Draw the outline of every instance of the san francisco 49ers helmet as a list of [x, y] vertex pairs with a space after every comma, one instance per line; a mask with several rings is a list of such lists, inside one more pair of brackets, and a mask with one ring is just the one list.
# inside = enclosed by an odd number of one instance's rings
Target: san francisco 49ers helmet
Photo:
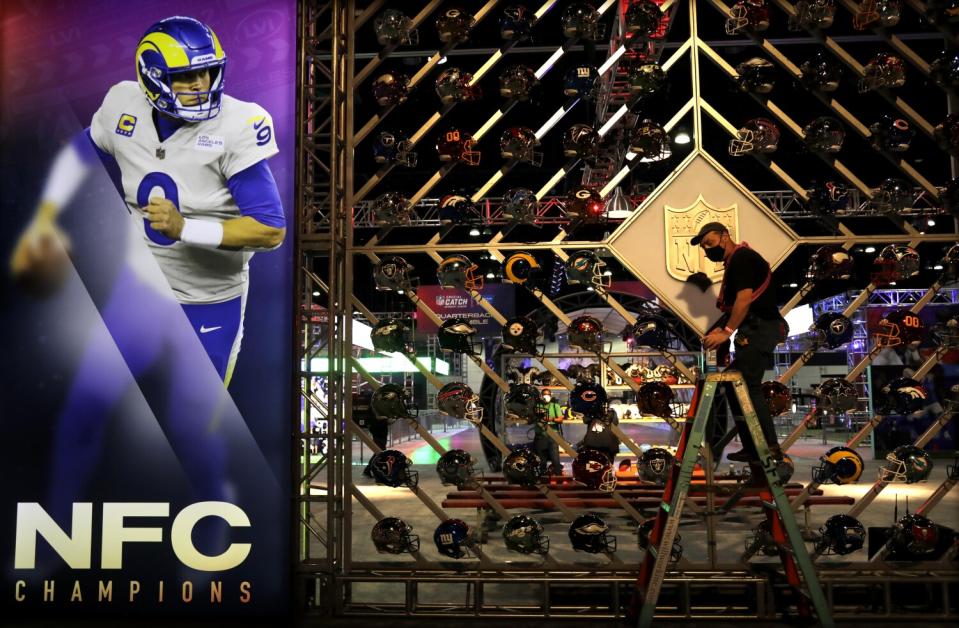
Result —
[[543, 154], [535, 151], [535, 147], [539, 145], [539, 141], [533, 130], [527, 127], [510, 127], [503, 132], [500, 139], [500, 146], [501, 156], [505, 159], [512, 159], [538, 166], [542, 164]]
[[738, 130], [736, 139], [731, 140], [729, 146], [729, 153], [733, 156], [739, 156], [747, 154], [758, 153], [764, 154], [773, 152], [777, 149], [780, 136], [780, 132], [777, 126], [769, 120], [764, 118], [756, 118], [748, 121]]
[[484, 283], [484, 277], [477, 273], [479, 267], [463, 254], [455, 254], [447, 257], [439, 264], [437, 274], [439, 285], [446, 288], [460, 288], [468, 291], [477, 290], [482, 290]]
[[474, 150], [475, 141], [470, 133], [452, 127], [438, 137], [436, 147], [441, 162], [459, 162], [471, 166], [478, 166], [480, 162], [481, 152]]
[[442, 72], [435, 82], [435, 89], [443, 105], [447, 105], [456, 102], [463, 102], [479, 100], [482, 95], [480, 87], [475, 84], [471, 84], [473, 77], [471, 73], [465, 72], [455, 67], [450, 67]]
[[601, 260], [595, 252], [587, 250], [583, 250], [570, 255], [565, 264], [567, 282], [574, 285], [578, 284], [591, 285], [597, 288], [606, 289], [610, 288], [612, 276], [606, 274], [607, 264]]
[[746, 32], [758, 33], [766, 30], [770, 23], [770, 13], [765, 0], [739, 0], [730, 9], [729, 15], [725, 23], [725, 30], [727, 35], [734, 35]]
[[374, 82], [372, 88], [374, 97], [378, 105], [383, 107], [401, 104], [407, 100], [409, 89], [409, 79], [406, 75], [396, 72], [388, 72], [379, 76]]
[[877, 346], [884, 347], [892, 347], [902, 345], [916, 346], [924, 340], [925, 334], [925, 325], [919, 315], [905, 309], [890, 311], [880, 319], [877, 330], [874, 335]]
[[526, 65], [512, 65], [502, 72], [499, 77], [500, 89], [500, 96], [507, 98], [513, 98], [519, 101], [526, 101], [530, 99], [531, 91], [540, 83], [533, 70]]
[[819, 281], [832, 280], [850, 280], [854, 272], [854, 263], [852, 257], [847, 250], [838, 245], [824, 245], [815, 252], [810, 261], [810, 266], [806, 276], [807, 280]]
[[612, 463], [606, 453], [592, 448], [582, 448], [572, 463], [572, 470], [573, 478], [578, 482], [592, 489], [604, 492], [611, 492], [615, 489], [617, 481]]
[[470, 35], [470, 31], [473, 26], [475, 21], [473, 15], [460, 7], [450, 7], [441, 13], [436, 20], [436, 26], [440, 41], [444, 43], [454, 42], [458, 43], [462, 43], [468, 40]]
[[478, 404], [479, 398], [467, 384], [459, 382], [448, 382], [437, 392], [437, 408], [443, 413], [456, 418], [465, 419], [474, 424], [481, 424], [483, 416], [483, 408]]
[[595, 317], [584, 315], [572, 320], [569, 325], [567, 331], [570, 345], [589, 352], [598, 353], [602, 352], [605, 344], [603, 339], [604, 331], [602, 324]]
[[637, 403], [639, 411], [644, 415], [650, 415], [665, 418], [670, 418], [680, 415], [681, 411], [675, 400], [675, 395], [669, 385], [659, 381], [647, 381], [641, 385], [637, 393]]

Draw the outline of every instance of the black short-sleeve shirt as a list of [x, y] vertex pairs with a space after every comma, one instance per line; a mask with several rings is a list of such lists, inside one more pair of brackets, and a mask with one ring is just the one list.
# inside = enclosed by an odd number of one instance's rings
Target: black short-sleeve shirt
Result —
[[[752, 249], [748, 248], [740, 248], [732, 255], [725, 268], [724, 280], [725, 284], [723, 296], [725, 308], [731, 308], [735, 301], [737, 293], [743, 289], [749, 288], [755, 291], [764, 283], [770, 271], [769, 265], [761, 255]], [[750, 304], [749, 313], [755, 316], [765, 319], [775, 319], [779, 317], [774, 286], [771, 281], [764, 292]]]

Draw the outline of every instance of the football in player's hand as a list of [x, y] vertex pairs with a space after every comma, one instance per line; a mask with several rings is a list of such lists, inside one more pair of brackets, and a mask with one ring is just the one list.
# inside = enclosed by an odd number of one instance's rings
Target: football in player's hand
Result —
[[42, 229], [33, 229], [24, 234], [16, 248], [11, 263], [11, 274], [16, 285], [26, 294], [39, 298], [50, 296], [60, 288], [66, 278], [71, 265], [69, 257], [69, 241], [65, 234], [54, 225], [49, 225]]

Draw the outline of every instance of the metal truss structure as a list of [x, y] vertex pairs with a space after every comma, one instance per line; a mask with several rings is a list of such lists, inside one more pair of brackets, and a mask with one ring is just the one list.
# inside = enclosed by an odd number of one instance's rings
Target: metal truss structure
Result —
[[[354, 92], [397, 47], [388, 47], [375, 57], [359, 57], [355, 50], [355, 32], [390, 3], [373, 0], [361, 7], [351, 0], [302, 2], [299, 18], [300, 57], [297, 147], [297, 300], [309, 311], [322, 311], [321, 324], [306, 319], [299, 327], [300, 365], [319, 355], [330, 364], [326, 399], [311, 393], [305, 368], [298, 383], [304, 411], [293, 422], [295, 582], [297, 609], [339, 615], [422, 615], [520, 617], [619, 617], [635, 579], [635, 568], [613, 557], [608, 564], [561, 563], [548, 555], [535, 567], [498, 564], [478, 549], [479, 560], [457, 564], [431, 562], [415, 551], [409, 563], [360, 562], [352, 554], [353, 512], [361, 508], [379, 520], [385, 513], [352, 482], [352, 441], [358, 439], [375, 452], [379, 447], [352, 420], [353, 373], [375, 388], [380, 384], [354, 357], [351, 323], [360, 317], [372, 325], [380, 319], [354, 293], [354, 267], [355, 260], [377, 262], [382, 254], [428, 254], [436, 263], [448, 252], [485, 252], [498, 260], [518, 249], [549, 251], [563, 261], [571, 250], [606, 248], [605, 241], [571, 240], [562, 204], [551, 192], [578, 165], [574, 159], [544, 180], [535, 194], [541, 202], [541, 224], [553, 227], [550, 238], [536, 243], [510, 241], [497, 197], [487, 195], [516, 162], [508, 161], [487, 181], [478, 185], [471, 199], [485, 209], [477, 222], [491, 230], [485, 239], [465, 243], [447, 241], [438, 220], [435, 187], [456, 165], [444, 165], [411, 196], [418, 226], [438, 228], [427, 241], [397, 243], [389, 238], [394, 227], [377, 225], [368, 204], [393, 166], [384, 166], [357, 190], [354, 185], [353, 150], [391, 114], [388, 106], [367, 121], [354, 121]], [[771, 619], [776, 613], [776, 584], [747, 568], [748, 554], [739, 563], [723, 565], [711, 554], [708, 566], [691, 565], [669, 572], [658, 617]], [[955, 594], [959, 573], [945, 565], [888, 568], [883, 563], [819, 568], [835, 617], [927, 618], [930, 610], [895, 607], [892, 600], [897, 578], [923, 582], [935, 589], [936, 611], [943, 619], [956, 617]], [[664, 0], [664, 20], [671, 22], [677, 10], [690, 11], [691, 34], [683, 43], [654, 45], [647, 52], [668, 71], [680, 58], [690, 58], [694, 97], [678, 106], [663, 126], [668, 133], [683, 119], [692, 119], [696, 151], [701, 151], [705, 117], [733, 138], [738, 130], [699, 91], [699, 64], [704, 58], [734, 78], [737, 72], [696, 32], [697, 19], [724, 19], [730, 8], [718, 0]], [[798, 239], [806, 244], [954, 242], [955, 234], [920, 234], [908, 218], [939, 212], [939, 189], [907, 161], [884, 154], [918, 188], [915, 206], [893, 233], [856, 235], [837, 214], [833, 232]], [[626, 51], [620, 40], [620, 2], [605, 0], [598, 10], [616, 13], [607, 62], [601, 69], [608, 87], [600, 108], [609, 133], [613, 116], [623, 120], [636, 102], [616, 100], [616, 62]], [[802, 217], [809, 194], [787, 171], [788, 166], [759, 155], [758, 160], [787, 190], [757, 195], [784, 217]], [[639, 165], [627, 154], [586, 177], [606, 197]], [[837, 158], [823, 157], [825, 164], [855, 189], [849, 215], [866, 212], [874, 189]], [[326, 454], [309, 455], [310, 415], [314, 411], [329, 419]], [[902, 40], [879, 29], [868, 38], [888, 43], [926, 75], [929, 66]], [[926, 135], [933, 127], [902, 98], [883, 91], [879, 94]], [[822, 43], [859, 77], [864, 69], [838, 42], [817, 31], [806, 38]], [[749, 36], [788, 72], [797, 77], [798, 67], [779, 49], [788, 43]], [[431, 603], [423, 593], [429, 586], [462, 587], [464, 604]], [[531, 291], [546, 313], [567, 324], [572, 309], [538, 290]], [[590, 294], [632, 324], [636, 315], [618, 296], [601, 290]], [[486, 376], [481, 396], [509, 389], [502, 377], [480, 358], [474, 359]], [[790, 132], [802, 138], [802, 128], [769, 98], [756, 100]], [[457, 44], [451, 43], [434, 52], [410, 80], [414, 89]], [[848, 316], [881, 292], [873, 285], [839, 305]], [[838, 102], [822, 101], [864, 138], [870, 130]], [[364, 583], [394, 585], [397, 595], [373, 601], [360, 595]], [[516, 104], [508, 101], [472, 133], [477, 139], [492, 129]], [[456, 105], [446, 105], [427, 119], [410, 140], [417, 143]], [[409, 493], [440, 520], [449, 517], [428, 493], [416, 488]], [[514, 46], [508, 42], [473, 73], [474, 82], [492, 69]], [[443, 0], [424, 0], [422, 9], [412, 17], [414, 28], [429, 21]], [[942, 296], [939, 284], [914, 295], [913, 312]], [[646, 519], [616, 490], [610, 495], [632, 522]], [[438, 453], [446, 450], [423, 426], [411, 420], [410, 428]], [[877, 352], [870, 349], [852, 367], [847, 379], [857, 381]], [[496, 432], [481, 424], [479, 433], [500, 454], [509, 452]], [[430, 305], [406, 293], [418, 315], [440, 322]], [[547, 134], [576, 103], [565, 103], [536, 134]], [[490, 510], [502, 518], [509, 514], [487, 490], [478, 490]], [[540, 596], [538, 603], [496, 601], [514, 591]], [[929, 511], [957, 481], [952, 477], [920, 508]], [[834, 591], [864, 590], [862, 605], [841, 601]], [[537, 489], [556, 504], [563, 520], [574, 515], [545, 485]], [[475, 290], [470, 296], [501, 324], [506, 319]], [[489, 19], [500, 0], [488, 0], [474, 13], [477, 21]], [[886, 486], [879, 483], [850, 512], [858, 515]], [[873, 416], [848, 445], [860, 443], [882, 419]], [[809, 415], [781, 445], [787, 450], [811, 423]], [[569, 39], [537, 72], [549, 72], [553, 61], [577, 44]], [[557, 0], [536, 3], [535, 19], [559, 8]], [[919, 441], [928, 442], [953, 415], [948, 411]], [[547, 357], [542, 364], [568, 389], [573, 386]], [[779, 381], [787, 381], [809, 358], [801, 358], [783, 371]], [[798, 304], [812, 287], [807, 284], [783, 308], [784, 313]], [[791, 504], [800, 509], [817, 486], [809, 485]], [[606, 354], [595, 356], [620, 377], [622, 368]], [[617, 437], [638, 456], [642, 451], [618, 429]], [[929, 372], [944, 352], [935, 353], [916, 376]], [[443, 384], [428, 369], [413, 361], [432, 385]], [[796, 12], [785, 0], [773, 0], [783, 12]], [[688, 366], [674, 358], [672, 363], [692, 380]], [[704, 517], [702, 509], [689, 502], [693, 516]], [[571, 445], [559, 439], [557, 444], [569, 453]], [[715, 612], [720, 601], [727, 614]], [[727, 592], [717, 601], [715, 590]]]

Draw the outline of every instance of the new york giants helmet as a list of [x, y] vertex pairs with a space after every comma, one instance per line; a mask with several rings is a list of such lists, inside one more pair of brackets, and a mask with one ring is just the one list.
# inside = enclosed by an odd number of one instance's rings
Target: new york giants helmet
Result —
[[583, 64], [572, 67], [568, 70], [565, 76], [564, 85], [564, 94], [568, 96], [574, 96], [585, 99], [590, 99], [595, 96], [599, 83], [599, 75], [595, 66], [587, 64]]
[[445, 556], [456, 559], [469, 558], [474, 556], [473, 550], [475, 543], [470, 527], [463, 520], [452, 518], [441, 522], [434, 531], [434, 543], [439, 553]]

